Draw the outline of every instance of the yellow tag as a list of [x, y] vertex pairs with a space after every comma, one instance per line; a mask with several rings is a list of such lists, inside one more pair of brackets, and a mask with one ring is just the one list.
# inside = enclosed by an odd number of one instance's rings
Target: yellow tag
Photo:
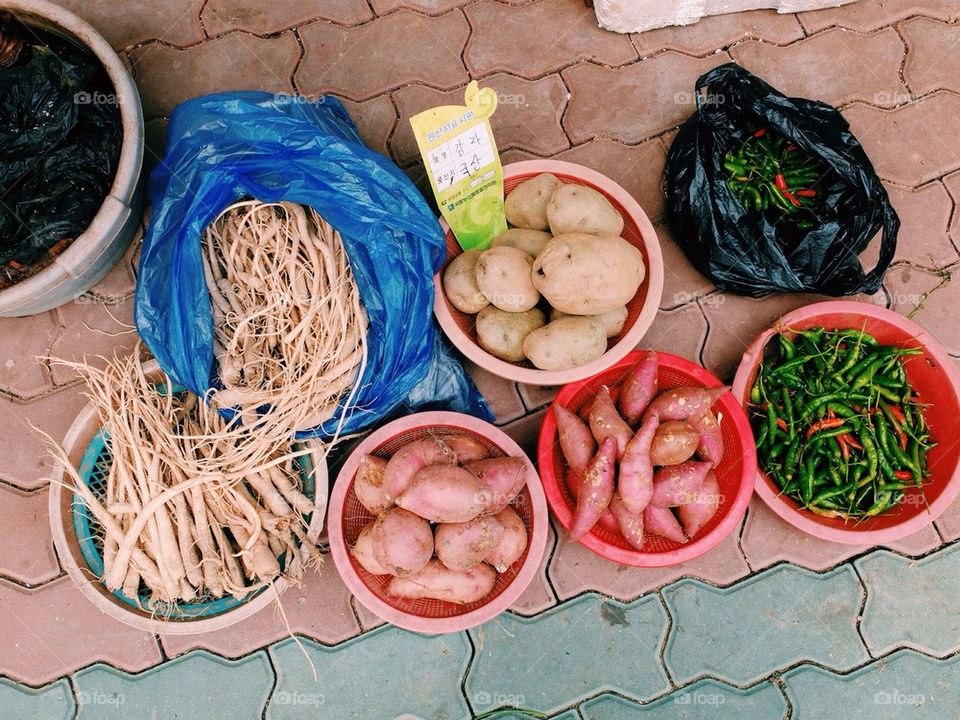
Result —
[[465, 106], [440, 106], [418, 114], [410, 120], [438, 206], [462, 248], [466, 250], [488, 248], [494, 237], [507, 229], [503, 205], [503, 172], [489, 120], [497, 107], [497, 93], [491, 88], [480, 89], [476, 81], [471, 81], [465, 91]]

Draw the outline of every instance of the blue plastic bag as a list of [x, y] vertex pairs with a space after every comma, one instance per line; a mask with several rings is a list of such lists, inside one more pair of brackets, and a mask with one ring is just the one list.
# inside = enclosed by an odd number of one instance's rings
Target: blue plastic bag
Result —
[[[490, 409], [458, 362], [447, 353], [432, 322], [433, 275], [443, 263], [445, 248], [441, 227], [418, 191], [401, 170], [387, 158], [365, 147], [343, 106], [334, 97], [315, 100], [256, 92], [233, 92], [192, 99], [176, 107], [170, 119], [166, 155], [149, 178], [153, 211], [141, 253], [135, 308], [136, 327], [164, 371], [176, 381], [201, 396], [215, 383], [212, 310], [203, 275], [200, 239], [203, 231], [226, 206], [247, 195], [267, 203], [284, 200], [311, 206], [340, 232], [369, 319], [367, 367], [341, 433], [359, 432], [404, 404], [412, 409], [439, 405], [492, 420]], [[297, 437], [329, 437], [337, 429], [340, 411], [325, 424]]]

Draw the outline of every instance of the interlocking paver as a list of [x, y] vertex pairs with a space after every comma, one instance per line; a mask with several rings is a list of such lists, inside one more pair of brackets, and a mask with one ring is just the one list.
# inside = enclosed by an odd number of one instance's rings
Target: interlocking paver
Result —
[[388, 95], [381, 95], [361, 103], [356, 102], [343, 98], [344, 105], [357, 127], [359, 133], [367, 146], [389, 156], [388, 140], [397, 122], [397, 112]]
[[0, 674], [33, 685], [40, 685], [96, 661], [103, 661], [130, 671], [139, 671], [157, 664], [162, 658], [153, 635], [136, 630], [104, 614], [76, 589], [70, 577], [65, 576], [30, 591], [0, 578], [0, 625], [4, 630], [4, 642], [0, 644]]
[[407, 11], [400, 11], [358, 27], [346, 28], [323, 22], [317, 22], [301, 27], [300, 33], [305, 49], [303, 60], [296, 73], [297, 87], [306, 94], [334, 93], [359, 101], [414, 82], [419, 82], [442, 89], [452, 89], [465, 83], [468, 78], [460, 55], [471, 31], [463, 13], [457, 10], [434, 18]]
[[49, 312], [22, 318], [0, 318], [0, 338], [4, 339], [0, 353], [0, 389], [23, 398], [33, 397], [52, 387], [50, 372], [43, 361], [39, 360], [37, 356], [47, 356], [60, 331], [59, 325], [53, 313]]
[[69, 683], [65, 679], [36, 690], [15, 683], [0, 677], [0, 716], [7, 720], [73, 720], [75, 712], [75, 703]]
[[146, 119], [169, 114], [173, 107], [187, 99], [205, 94], [229, 90], [261, 90], [269, 92], [289, 93], [293, 90], [290, 79], [300, 56], [300, 47], [293, 34], [288, 32], [272, 39], [264, 39], [241, 32], [235, 32], [187, 49], [178, 49], [155, 43], [136, 48], [130, 52]]
[[620, 69], [613, 69], [590, 63], [584, 63], [563, 70], [562, 75], [572, 95], [564, 120], [564, 125], [573, 143], [578, 144], [596, 137], [606, 137], [628, 143], [636, 143], [681, 124], [694, 110], [694, 91], [696, 79], [708, 70], [731, 60], [725, 52], [702, 58], [694, 58], [671, 50]]
[[550, 523], [548, 530], [548, 539], [542, 560], [537, 574], [517, 601], [509, 609], [520, 615], [531, 616], [541, 612], [557, 604], [557, 600], [547, 580], [547, 570], [550, 558], [557, 539], [556, 531]]
[[88, 22], [117, 49], [129, 47], [153, 39], [180, 46], [192, 45], [201, 42], [205, 36], [198, 17], [205, 0], [167, 0], [163, 2], [126, 3], [114, 2], [102, 2], [98, 0], [61, 0], [57, 4], [75, 13]]
[[681, 683], [705, 674], [739, 685], [749, 685], [777, 670], [803, 660], [810, 660], [838, 670], [850, 669], [870, 658], [857, 634], [855, 622], [863, 597], [862, 588], [852, 568], [846, 565], [822, 575], [788, 565], [782, 565], [722, 590], [686, 578], [662, 591], [674, 622], [664, 652], [664, 659], [675, 681]]
[[[518, 148], [537, 155], [551, 155], [569, 147], [569, 142], [559, 121], [567, 101], [567, 91], [558, 74], [533, 81], [529, 81], [501, 73], [484, 79], [480, 85], [496, 90], [499, 100], [496, 112], [490, 120], [499, 150]], [[400, 113], [400, 121], [391, 143], [392, 155], [399, 164], [404, 165], [419, 158], [419, 153], [409, 120], [414, 115], [432, 107], [449, 104], [462, 105], [464, 88], [444, 92], [420, 85], [408, 85], [394, 92], [393, 96]]]
[[593, 10], [577, 0], [539, 0], [523, 6], [515, 7], [493, 0], [483, 0], [464, 8], [474, 30], [465, 50], [464, 58], [472, 75], [478, 77], [501, 71], [528, 78], [537, 78], [578, 61], [590, 60], [609, 66], [620, 66], [637, 59], [638, 55], [627, 36], [604, 31], [599, 28]]
[[878, 656], [898, 647], [908, 646], [929, 654], [942, 655], [956, 651], [960, 643], [960, 547], [954, 545], [919, 560], [913, 560], [885, 551], [878, 551], [857, 560], [854, 564], [867, 589], [867, 598], [861, 623], [861, 632], [872, 654]]
[[[552, 609], [534, 618], [521, 618], [506, 614], [470, 632], [476, 648], [474, 660], [465, 682], [465, 692], [475, 708], [484, 713], [501, 705], [512, 705], [549, 713], [603, 690], [615, 691], [640, 700], [656, 696], [670, 688], [657, 654], [666, 630], [666, 615], [659, 600], [652, 595], [627, 605], [592, 593]], [[600, 657], [616, 658], [616, 662], [597, 662]]]
[[496, 424], [503, 424], [521, 417], [526, 413], [520, 398], [516, 384], [493, 374], [466, 359], [463, 364], [465, 368], [490, 406], [496, 417]]
[[639, 343], [638, 347], [667, 352], [684, 357], [699, 364], [699, 358], [708, 329], [706, 319], [697, 303], [691, 303], [669, 311], [661, 310], [656, 316], [650, 328]]
[[821, 720], [832, 717], [859, 718], [866, 720], [901, 720], [908, 717], [912, 720], [944, 720], [955, 715], [960, 702], [960, 687], [956, 682], [958, 657], [942, 661], [919, 655], [909, 650], [901, 650], [886, 658], [874, 662], [848, 675], [840, 676], [814, 666], [804, 665], [784, 674], [785, 693], [792, 704], [794, 720]]
[[880, 177], [907, 187], [916, 187], [939, 177], [960, 167], [960, 146], [951, 140], [960, 133], [960, 96], [945, 91], [941, 91], [891, 110], [887, 110], [857, 103], [845, 108], [843, 113], [850, 124], [851, 130], [861, 143]]
[[960, 503], [954, 501], [947, 509], [934, 523], [939, 533], [946, 542], [960, 538]]
[[266, 712], [267, 720], [326, 717], [338, 720], [384, 718], [410, 713], [423, 718], [458, 718], [469, 714], [458, 684], [470, 657], [470, 644], [464, 633], [435, 636], [423, 636], [388, 626], [332, 648], [321, 646], [309, 640], [302, 640], [303, 646], [317, 672], [315, 682], [311, 666], [300, 647], [291, 639], [271, 646], [269, 650], [277, 672], [278, 680]]
[[[54, 310], [64, 328], [50, 350], [51, 358], [78, 361], [83, 359], [90, 364], [99, 367], [116, 355], [127, 355], [133, 351], [139, 339], [133, 324], [134, 298], [130, 296], [115, 304], [105, 305], [87, 296], [83, 296]], [[53, 379], [58, 384], [72, 383], [78, 379], [78, 374], [71, 368], [52, 362]]]
[[115, 304], [133, 294], [135, 287], [135, 277], [133, 265], [133, 259], [137, 254], [142, 242], [144, 229], [141, 225], [136, 232], [124, 254], [107, 275], [89, 291], [88, 295], [93, 297], [105, 304]]
[[243, 30], [258, 35], [273, 33], [317, 19], [322, 19], [345, 25], [356, 25], [369, 20], [374, 16], [365, 0], [340, 0], [333, 2], [322, 0], [302, 0], [296, 3], [278, 2], [266, 3], [255, 0], [209, 0], [203, 7], [200, 17], [208, 34], [214, 36], [235, 29]]
[[168, 656], [178, 655], [195, 648], [205, 648], [225, 657], [237, 657], [285, 637], [292, 632], [309, 636], [323, 643], [332, 644], [344, 641], [360, 633], [361, 629], [350, 606], [351, 595], [338, 574], [331, 558], [325, 555], [324, 564], [316, 571], [308, 571], [300, 587], [290, 587], [280, 596], [285, 615], [281, 615], [274, 602], [253, 616], [223, 630], [195, 635], [179, 635], [161, 636], [161, 642]]
[[632, 35], [633, 43], [641, 56], [646, 56], [664, 49], [672, 49], [692, 55], [706, 55], [748, 38], [757, 38], [776, 45], [785, 45], [804, 36], [802, 28], [794, 15], [778, 13], [772, 10], [757, 10], [706, 17], [681, 30], [675, 27], [660, 28]]
[[[757, 496], [751, 502], [741, 538], [741, 547], [752, 569], [757, 571], [782, 560], [817, 571], [825, 570], [849, 558], [863, 553], [872, 546], [866, 545], [851, 545], [829, 542], [800, 531], [787, 523], [774, 513]], [[940, 537], [932, 526], [928, 526], [904, 538], [885, 545], [899, 552], [909, 555], [920, 555], [933, 550], [941, 545]]]
[[583, 704], [581, 710], [585, 720], [715, 720], [721, 717], [742, 720], [772, 720], [786, 717], [787, 706], [782, 694], [772, 683], [764, 682], [748, 690], [737, 689], [707, 678], [677, 691], [648, 705], [640, 706], [625, 699], [614, 695], [602, 695]]
[[720, 585], [730, 584], [749, 574], [749, 569], [737, 545], [737, 531], [732, 533], [710, 552], [694, 560], [676, 566], [660, 568], [639, 568], [624, 566], [602, 559], [579, 543], [571, 542], [563, 530], [559, 530], [558, 544], [550, 565], [549, 575], [561, 601], [587, 591], [594, 590], [625, 601], [633, 599], [684, 577], [695, 577]]
[[78, 672], [74, 677], [79, 709], [78, 720], [151, 720], [155, 718], [193, 718], [207, 720], [228, 720], [259, 717], [270, 694], [274, 678], [270, 663], [265, 653], [259, 652], [236, 661], [230, 661], [204, 651], [196, 651], [139, 675], [131, 675], [103, 665], [96, 665]]
[[526, 416], [507, 424], [503, 428], [521, 447], [530, 457], [536, 458], [537, 441], [545, 412], [545, 409]]
[[6, 552], [0, 555], [0, 575], [27, 585], [37, 585], [54, 578], [61, 572], [53, 547], [47, 510], [48, 492], [46, 488], [27, 493], [0, 482], [0, 546], [17, 552]]
[[798, 17], [809, 31], [814, 32], [835, 25], [859, 31], [870, 31], [918, 14], [948, 20], [957, 18], [960, 14], [954, 0], [858, 0], [843, 7], [800, 13]]
[[351, 598], [351, 606], [364, 632], [369, 631], [384, 625], [385, 621], [381, 619], [370, 611], [361, 603], [355, 598]]
[[882, 106], [891, 106], [909, 100], [909, 91], [900, 79], [899, 72], [904, 49], [903, 42], [892, 27], [873, 34], [863, 35], [840, 29], [833, 29], [785, 47], [778, 47], [759, 41], [747, 41], [730, 49], [730, 53], [737, 62], [769, 83], [786, 95], [811, 98], [838, 106], [856, 100]]
[[370, 0], [373, 9], [377, 15], [382, 16], [399, 9], [408, 9], [432, 15], [444, 13], [464, 5], [467, 0]]
[[955, 91], [960, 90], [960, 60], [956, 51], [957, 47], [960, 42], [960, 26], [941, 22], [918, 16], [901, 24], [901, 31], [909, 49], [904, 69], [904, 77], [914, 93], [922, 95], [940, 88], [948, 88]]
[[904, 264], [895, 266], [888, 271], [885, 283], [890, 293], [892, 309], [904, 315], [913, 314], [913, 319], [944, 345], [950, 353], [960, 355], [960, 339], [957, 335], [953, 314], [960, 296], [960, 284], [950, 279], [949, 275], [943, 275]]
[[712, 282], [698, 271], [690, 261], [684, 251], [675, 240], [668, 223], [664, 222], [655, 226], [663, 256], [664, 276], [664, 288], [660, 303], [661, 309], [675, 308], [688, 303], [711, 292], [716, 289]]

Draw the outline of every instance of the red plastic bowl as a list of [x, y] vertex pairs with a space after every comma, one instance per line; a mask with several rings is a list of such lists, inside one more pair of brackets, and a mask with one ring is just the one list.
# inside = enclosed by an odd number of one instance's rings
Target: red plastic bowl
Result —
[[501, 360], [483, 350], [477, 342], [475, 316], [459, 311], [448, 302], [442, 287], [442, 276], [447, 264], [463, 251], [445, 222], [441, 222], [446, 234], [447, 260], [443, 268], [434, 277], [435, 292], [434, 311], [441, 328], [457, 349], [473, 362], [494, 374], [512, 381], [544, 386], [560, 385], [590, 377], [618, 361], [635, 348], [654, 320], [663, 290], [663, 262], [659, 242], [653, 226], [645, 212], [626, 190], [602, 174], [577, 164], [552, 160], [531, 160], [504, 165], [504, 186], [506, 195], [526, 179], [547, 172], [554, 174], [561, 182], [585, 185], [600, 192], [607, 197], [624, 219], [622, 237], [641, 251], [646, 268], [646, 277], [628, 306], [628, 317], [622, 332], [609, 340], [607, 352], [599, 358], [583, 366], [560, 371], [538, 370], [529, 363], [515, 364]]
[[[683, 545], [652, 534], [645, 535], [646, 550], [637, 551], [621, 535], [597, 526], [580, 541], [597, 555], [621, 564], [644, 567], [664, 567], [689, 561], [711, 550], [736, 528], [744, 514], [752, 494], [756, 465], [754, 441], [748, 418], [732, 394], [726, 392], [712, 408], [720, 419], [725, 448], [723, 458], [715, 470], [721, 493], [721, 501], [717, 513], [695, 538]], [[562, 526], [569, 530], [575, 505], [563, 479], [569, 470], [557, 440], [557, 427], [552, 407], [545, 416], [539, 436], [538, 453], [539, 468], [548, 503]], [[637, 362], [642, 353], [635, 350], [614, 366], [586, 380], [565, 385], [554, 401], [577, 413], [586, 411], [602, 384], [618, 389], [627, 370]], [[723, 383], [706, 369], [679, 356], [658, 352], [658, 382], [661, 390], [684, 386], [722, 387]]]
[[[365, 607], [382, 619], [404, 629], [431, 634], [461, 631], [477, 626], [497, 616], [517, 601], [537, 573], [546, 548], [548, 517], [547, 505], [535, 468], [519, 446], [501, 430], [477, 418], [453, 412], [424, 412], [396, 420], [375, 431], [358, 445], [344, 463], [330, 496], [328, 529], [331, 552], [337, 569], [349, 589]], [[493, 456], [520, 457], [528, 463], [530, 480], [512, 504], [526, 526], [529, 540], [525, 554], [504, 573], [499, 574], [493, 592], [476, 603], [464, 605], [429, 599], [410, 600], [392, 597], [385, 592], [390, 576], [371, 575], [355, 561], [348, 551], [365, 525], [375, 517], [358, 502], [352, 488], [361, 456], [367, 454], [388, 458], [403, 445], [426, 436], [445, 435], [463, 433], [473, 436], [485, 444]]]
[[782, 328], [800, 330], [813, 327], [832, 329], [861, 329], [875, 336], [881, 344], [923, 348], [923, 354], [905, 364], [908, 381], [919, 395], [933, 404], [925, 413], [932, 437], [938, 444], [928, 455], [930, 478], [922, 490], [914, 488], [905, 491], [905, 501], [895, 509], [857, 523], [845, 523], [842, 519], [821, 517], [803, 509], [791, 499], [780, 494], [774, 482], [758, 467], [756, 481], [756, 492], [776, 514], [795, 527], [816, 537], [835, 542], [859, 545], [885, 544], [906, 536], [933, 522], [960, 493], [960, 444], [953, 441], [960, 416], [960, 373], [947, 353], [933, 336], [917, 324], [894, 312], [871, 304], [849, 301], [829, 301], [806, 306], [785, 315], [773, 326], [759, 334], [747, 349], [738, 368], [732, 392], [745, 406], [767, 343]]

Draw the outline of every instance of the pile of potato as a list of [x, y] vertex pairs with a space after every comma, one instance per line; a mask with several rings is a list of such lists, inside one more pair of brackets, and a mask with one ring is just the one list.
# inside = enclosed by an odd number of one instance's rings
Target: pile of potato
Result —
[[624, 226], [623, 217], [604, 195], [584, 185], [561, 183], [553, 174], [543, 173], [520, 184], [505, 198], [506, 218], [513, 227], [493, 239], [491, 249], [466, 251], [450, 262], [443, 275], [444, 292], [452, 305], [462, 312], [476, 315], [477, 340], [484, 350], [505, 361], [517, 363], [527, 360], [540, 370], [559, 370], [582, 366], [606, 353], [609, 338], [620, 334], [628, 317], [627, 305], [645, 278], [646, 270], [641, 252], [620, 236]]
[[528, 480], [528, 461], [512, 457], [490, 457], [486, 446], [468, 435], [456, 434], [430, 437], [408, 443], [395, 452], [389, 460], [370, 455], [363, 456], [352, 488], [359, 502], [377, 517], [363, 528], [350, 551], [356, 562], [373, 575], [392, 575], [386, 591], [395, 597], [411, 599], [428, 598], [461, 604], [475, 603], [490, 594], [496, 583], [498, 573], [506, 572], [523, 555], [528, 543], [527, 530], [521, 518], [510, 505]]

